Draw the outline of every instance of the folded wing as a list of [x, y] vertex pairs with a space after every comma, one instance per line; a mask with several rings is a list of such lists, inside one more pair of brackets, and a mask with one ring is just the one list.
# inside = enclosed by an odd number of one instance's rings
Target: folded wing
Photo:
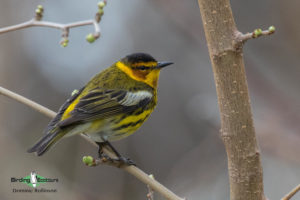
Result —
[[115, 115], [123, 113], [127, 113], [139, 108], [143, 108], [147, 106], [151, 101], [153, 96], [151, 92], [147, 91], [130, 92], [125, 90], [116, 90], [97, 88], [88, 92], [86, 95], [82, 97], [74, 108], [70, 113], [70, 117], [58, 123], [58, 126], [62, 128], [77, 123], [86, 122], [95, 120], [103, 118], [107, 118]]

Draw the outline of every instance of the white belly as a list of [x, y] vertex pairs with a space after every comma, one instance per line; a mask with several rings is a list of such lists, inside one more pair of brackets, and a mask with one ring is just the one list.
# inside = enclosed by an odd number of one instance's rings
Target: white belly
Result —
[[72, 136], [78, 134], [84, 134], [91, 138], [94, 141], [99, 142], [103, 142], [107, 140], [109, 140], [109, 136], [113, 135], [113, 134], [110, 129], [111, 126], [107, 125], [105, 126], [101, 126], [101, 127], [100, 131], [99, 129], [95, 130], [91, 129], [92, 125], [91, 121], [90, 123], [87, 123], [75, 126], [75, 127], [68, 132], [65, 136], [66, 137]]

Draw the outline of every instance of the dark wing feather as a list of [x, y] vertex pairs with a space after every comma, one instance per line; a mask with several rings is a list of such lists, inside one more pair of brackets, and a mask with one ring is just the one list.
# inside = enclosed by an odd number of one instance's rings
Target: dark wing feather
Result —
[[79, 102], [71, 113], [70, 117], [62, 121], [57, 124], [61, 127], [65, 127], [79, 122], [86, 122], [96, 120], [96, 119], [107, 118], [118, 114], [130, 112], [138, 108], [143, 108], [151, 102], [152, 98], [152, 94], [146, 91], [141, 93], [135, 93], [129, 92], [125, 90], [109, 90], [100, 88], [96, 88], [88, 92], [88, 94], [82, 97]]
[[49, 133], [52, 129], [56, 127], [57, 123], [61, 120], [61, 118], [65, 111], [74, 100], [80, 95], [84, 88], [84, 87], [82, 88], [76, 93], [70, 96], [64, 103], [60, 108], [57, 113], [57, 114], [50, 122], [45, 130], [44, 129], [44, 134], [45, 134]]

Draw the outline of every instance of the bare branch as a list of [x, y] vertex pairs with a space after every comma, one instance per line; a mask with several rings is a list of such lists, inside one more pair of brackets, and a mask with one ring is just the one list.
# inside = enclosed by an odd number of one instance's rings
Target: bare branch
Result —
[[0, 34], [1, 34], [13, 31], [27, 28], [36, 26], [54, 28], [59, 29], [63, 31], [64, 30], [71, 28], [80, 27], [78, 26], [94, 25], [96, 30], [96, 26], [98, 30], [97, 32], [99, 32], [98, 24], [95, 25], [95, 20], [90, 20], [75, 22], [67, 24], [61, 24], [52, 22], [44, 21], [37, 21], [36, 19], [32, 19], [28, 21], [20, 24], [15, 25], [2, 28], [0, 28]]
[[300, 184], [298, 185], [291, 191], [280, 200], [288, 200], [292, 198], [299, 190], [300, 192]]
[[68, 42], [68, 38], [70, 29], [83, 26], [92, 25], [94, 26], [94, 33], [90, 34], [86, 38], [89, 43], [93, 42], [98, 38], [100, 37], [101, 31], [99, 24], [98, 24], [101, 20], [102, 15], [104, 14], [103, 9], [106, 4], [106, 0], [98, 3], [98, 7], [99, 9], [97, 13], [96, 14], [94, 19], [82, 21], [74, 22], [66, 24], [54, 23], [56, 22], [42, 21], [42, 20], [44, 9], [41, 5], [38, 6], [35, 12], [36, 13], [34, 18], [26, 22], [15, 25], [2, 28], [0, 28], [0, 34], [32, 27], [45, 27], [58, 29], [62, 31], [62, 34], [63, 40], [60, 42], [63, 47], [67, 46]]
[[[102, 160], [94, 160], [95, 166], [104, 163], [102, 164], [107, 164], [113, 166], [119, 167], [123, 169], [134, 176], [142, 182], [149, 186], [155, 191], [159, 193], [164, 197], [167, 199], [174, 200], [183, 200], [185, 199], [181, 198], [175, 194], [163, 185], [157, 181], [153, 179], [148, 175], [140, 169], [133, 165], [129, 166], [125, 165], [117, 166], [114, 163]], [[1, 94], [19, 102], [28, 106], [51, 118], [55, 117], [56, 113], [52, 111], [47, 108], [40, 105], [24, 97], [6, 89], [2, 87], [0, 87], [0, 96]], [[115, 156], [111, 151], [104, 147], [103, 146], [103, 150], [108, 156], [113, 158]], [[98, 145], [89, 138], [89, 137], [82, 134], [81, 136], [92, 144], [96, 147], [98, 147]]]
[[275, 33], [275, 27], [273, 26], [271, 26], [267, 29], [269, 30], [263, 30], [259, 28], [254, 30], [253, 32], [244, 34], [238, 31], [235, 31], [236, 40], [243, 43], [250, 39], [254, 39], [262, 36], [272, 35], [271, 34]]
[[17, 101], [28, 106], [37, 111], [47, 116], [47, 117], [54, 118], [56, 114], [55, 112], [30, 100], [20, 95], [13, 92], [2, 87], [0, 87], [0, 94], [1, 94]]

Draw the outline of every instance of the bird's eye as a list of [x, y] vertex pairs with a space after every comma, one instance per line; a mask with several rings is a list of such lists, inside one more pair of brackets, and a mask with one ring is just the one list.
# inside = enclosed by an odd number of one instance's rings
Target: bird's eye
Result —
[[148, 67], [142, 66], [137, 66], [139, 67], [134, 67], [134, 69], [138, 70], [142, 70], [143, 71], [149, 69]]
[[149, 67], [143, 66], [136, 66], [138, 67], [133, 67], [133, 69], [138, 70], [142, 70], [142, 71], [150, 69]]

